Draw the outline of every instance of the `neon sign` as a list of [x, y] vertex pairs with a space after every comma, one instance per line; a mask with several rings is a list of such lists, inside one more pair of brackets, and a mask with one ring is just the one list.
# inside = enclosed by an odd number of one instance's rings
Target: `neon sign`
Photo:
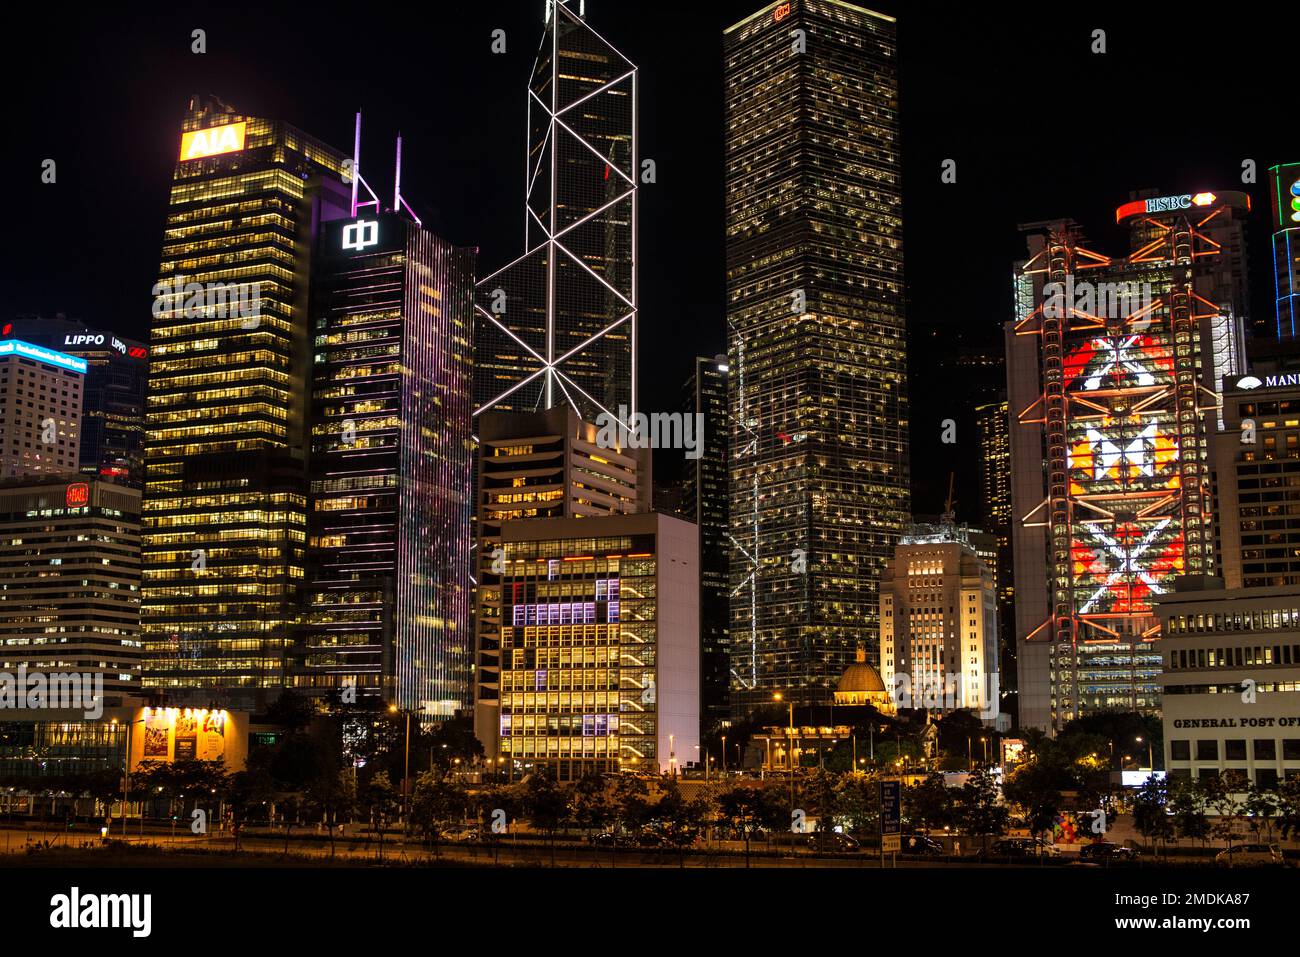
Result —
[[774, 22], [780, 22], [791, 14], [792, 10], [792, 4], [788, 2], [780, 5], [774, 10]]
[[359, 220], [343, 227], [341, 248], [349, 250], [361, 251], [370, 246], [378, 244], [378, 221], [371, 221]]
[[1202, 207], [1210, 205], [1219, 198], [1212, 192], [1202, 192], [1195, 194], [1184, 194], [1173, 196], [1152, 198], [1130, 202], [1119, 207], [1116, 212], [1116, 222], [1137, 214], [1177, 211], [1190, 208], [1194, 206]]
[[82, 373], [86, 372], [88, 367], [87, 362], [81, 359], [15, 339], [0, 341], [0, 356], [11, 355], [19, 355], [62, 368]]
[[246, 120], [235, 123], [183, 133], [181, 142], [180, 157], [182, 161], [240, 151], [245, 148]]
[[89, 501], [89, 487], [87, 483], [75, 483], [67, 486], [65, 497], [67, 507], [72, 508], [83, 507], [87, 505]]

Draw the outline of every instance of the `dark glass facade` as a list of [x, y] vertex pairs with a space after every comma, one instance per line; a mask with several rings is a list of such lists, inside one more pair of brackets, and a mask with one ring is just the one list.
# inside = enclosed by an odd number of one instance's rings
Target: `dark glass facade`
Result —
[[576, 3], [554, 3], [529, 84], [524, 256], [478, 282], [475, 408], [530, 412], [568, 404], [586, 421], [594, 421], [603, 409], [618, 415], [620, 406], [635, 406], [636, 277], [634, 267], [637, 169], [636, 148], [636, 68], [586, 25]]
[[732, 711], [740, 714], [771, 701], [777, 691], [797, 703], [826, 702], [861, 642], [875, 665], [879, 654], [878, 578], [910, 513], [896, 34], [894, 19], [839, 0], [792, 0], [769, 5], [724, 32], [726, 208], [731, 431], [730, 460]]
[[698, 526], [700, 545], [700, 695], [702, 730], [707, 731], [729, 718], [730, 659], [728, 637], [730, 624], [729, 613], [728, 471], [727, 467], [728, 437], [727, 402], [728, 368], [724, 357], [712, 359], [697, 356], [692, 374], [685, 386], [682, 408], [684, 415], [703, 415], [703, 444], [698, 459], [686, 458], [681, 513]]
[[294, 664], [293, 685], [310, 694], [338, 696], [350, 683], [357, 703], [392, 704], [439, 719], [468, 704], [472, 642], [470, 630], [471, 326], [473, 315], [473, 251], [455, 248], [409, 220], [388, 214], [327, 224], [321, 236], [314, 287], [310, 481], [308, 501], [308, 578]]

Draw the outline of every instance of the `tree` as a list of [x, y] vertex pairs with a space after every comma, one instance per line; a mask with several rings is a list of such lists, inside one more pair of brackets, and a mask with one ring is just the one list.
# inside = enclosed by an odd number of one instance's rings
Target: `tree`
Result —
[[526, 780], [523, 797], [524, 810], [531, 826], [546, 834], [551, 848], [552, 867], [555, 865], [555, 843], [557, 832], [570, 817], [569, 797], [565, 789], [558, 784], [551, 775], [542, 771], [536, 771]]
[[398, 805], [398, 795], [386, 771], [381, 771], [372, 775], [362, 787], [358, 796], [360, 806], [367, 816], [372, 830], [378, 830], [379, 837], [378, 848], [379, 861], [383, 859], [385, 831]]
[[1152, 774], [1141, 785], [1133, 799], [1132, 811], [1135, 829], [1153, 845], [1169, 840], [1175, 835], [1174, 823], [1170, 815], [1168, 806], [1169, 800], [1167, 782]]
[[841, 776], [835, 786], [835, 816], [843, 821], [848, 831], [856, 836], [878, 835], [880, 811], [879, 779], [875, 773], [869, 774], [858, 773]]
[[436, 854], [440, 854], [440, 838], [444, 829], [452, 823], [462, 821], [471, 811], [471, 801], [467, 788], [462, 783], [454, 781], [435, 771], [427, 771], [417, 778], [411, 805], [411, 821], [426, 840], [432, 840]]
[[335, 853], [335, 836], [339, 816], [352, 813], [357, 799], [354, 772], [350, 769], [331, 769], [323, 766], [317, 775], [308, 782], [305, 798], [309, 806], [315, 810], [329, 833], [331, 859]]
[[573, 789], [573, 815], [575, 823], [582, 829], [586, 837], [594, 830], [604, 830], [614, 821], [615, 807], [609, 798], [606, 780], [601, 774], [589, 772], [577, 781]]
[[1038, 750], [1031, 759], [1020, 764], [1008, 777], [1004, 784], [1003, 792], [1006, 799], [1021, 808], [1032, 837], [1038, 838], [1052, 830], [1060, 814], [1063, 790], [1073, 789], [1076, 781], [1073, 764], [1068, 763], [1068, 756], [1047, 741], [1041, 741]]
[[765, 830], [778, 828], [788, 813], [783, 798], [773, 788], [737, 785], [717, 796], [719, 819], [742, 836], [745, 845], [746, 867], [750, 866], [750, 839]]
[[1209, 822], [1203, 790], [1196, 780], [1175, 781], [1170, 790], [1170, 808], [1173, 814], [1173, 822], [1179, 838], [1184, 838], [1205, 841], [1210, 832]]
[[484, 757], [484, 749], [474, 732], [472, 718], [459, 718], [442, 721], [428, 733], [421, 736], [420, 747], [428, 749], [434, 767], [450, 771], [458, 758], [464, 765], [476, 763]]
[[684, 867], [685, 848], [692, 846], [698, 839], [708, 815], [708, 800], [701, 798], [687, 800], [682, 796], [675, 780], [670, 779], [667, 788], [654, 808], [654, 813], [661, 826], [661, 833], [668, 846], [678, 850], [679, 866]]
[[954, 814], [953, 793], [945, 784], [942, 774], [932, 772], [919, 784], [903, 789], [904, 813], [910, 825], [922, 831], [939, 830], [954, 823]]
[[1243, 809], [1248, 818], [1250, 830], [1257, 835], [1263, 829], [1266, 840], [1272, 841], [1273, 820], [1280, 810], [1281, 801], [1277, 792], [1251, 783], [1248, 787]]
[[1289, 774], [1280, 784], [1277, 794], [1277, 825], [1279, 833], [1283, 839], [1290, 839], [1295, 835], [1300, 835], [1300, 775]]
[[989, 835], [997, 836], [1005, 833], [1009, 815], [1006, 806], [1001, 802], [996, 781], [989, 770], [982, 768], [972, 773], [966, 783], [959, 791], [957, 806], [957, 817], [965, 832], [982, 837], [986, 849]]

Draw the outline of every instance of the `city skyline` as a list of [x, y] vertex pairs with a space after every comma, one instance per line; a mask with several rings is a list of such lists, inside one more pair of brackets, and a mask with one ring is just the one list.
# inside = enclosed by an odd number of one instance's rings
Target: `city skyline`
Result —
[[[105, 70], [104, 96], [139, 106], [121, 113], [94, 108], [74, 92], [74, 78], [54, 77], [42, 109], [19, 114], [43, 153], [62, 160], [59, 186], [16, 195], [16, 216], [31, 224], [29, 238], [11, 250], [21, 268], [0, 279], [0, 292], [15, 312], [66, 315], [131, 338], [146, 338], [158, 232], [166, 197], [157, 185], [175, 160], [169, 137], [191, 92], [212, 92], [254, 114], [277, 116], [349, 152], [356, 108], [367, 115], [363, 154], [380, 193], [390, 188], [390, 143], [399, 130], [405, 139], [403, 193], [432, 231], [458, 245], [479, 247], [481, 263], [506, 264], [520, 253], [526, 120], [522, 102], [543, 26], [543, 2], [501, 8], [458, 6], [445, 11], [447, 33], [465, 39], [429, 65], [434, 86], [459, 90], [473, 76], [473, 91], [425, 111], [402, 80], [409, 66], [398, 56], [383, 70], [331, 72], [308, 90], [300, 70], [308, 61], [356, 62], [344, 39], [312, 23], [285, 26], [285, 54], [273, 60], [252, 57], [249, 41], [275, 12], [213, 14], [208, 25], [209, 53], [190, 53], [192, 16], [161, 8], [148, 23], [108, 21], [84, 33], [163, 69], [167, 85], [109, 72], [83, 35], [58, 36], [90, 70]], [[873, 6], [900, 16], [904, 237], [913, 265], [908, 269], [909, 383], [926, 383], [941, 372], [927, 343], [957, 341], [1000, 350], [1000, 322], [1011, 303], [1004, 268], [1020, 252], [1016, 224], [1063, 215], [1062, 185], [1075, 183], [1089, 238], [1099, 246], [1120, 239], [1104, 211], [1122, 203], [1134, 188], [1152, 188], [1164, 195], [1239, 180], [1242, 159], [1253, 158], [1259, 167], [1256, 222], [1251, 227], [1252, 299], [1270, 301], [1275, 293], [1266, 272], [1271, 253], [1262, 189], [1270, 165], [1287, 160], [1270, 141], [1270, 125], [1237, 90], [1263, 90], [1286, 41], [1235, 19], [1222, 25], [1235, 83], [1199, 89], [1195, 100], [1166, 103], [1159, 128], [1138, 123], [1120, 127], [1124, 161], [1096, 166], [1075, 149], [1041, 162], [1021, 147], [1016, 118], [1057, 116], [1048, 92], [981, 65], [1046, 49], [1073, 70], [1087, 70], [1101, 96], [1122, 103], [1128, 76], [1145, 71], [1144, 40], [1157, 32], [1171, 49], [1196, 42], [1196, 25], [1131, 11], [1111, 27], [1105, 56], [1089, 52], [1094, 16], [1051, 11], [1032, 24], [1012, 12], [994, 21], [975, 11], [948, 10], [949, 30], [929, 30], [895, 3]], [[714, 355], [725, 349], [724, 280], [712, 263], [723, 256], [721, 30], [765, 6], [732, 0], [688, 19], [641, 14], [634, 6], [586, 0], [588, 17], [641, 70], [641, 155], [657, 161], [658, 183], [639, 190], [643, 249], [674, 249], [671, 238], [686, 221], [707, 255], [647, 257], [641, 269], [642, 366], [666, 374], [641, 373], [644, 408], [670, 410], [693, 355]], [[956, 507], [963, 520], [979, 520], [975, 421], [965, 408], [950, 409], [933, 390], [913, 389], [912, 483], [917, 510], [937, 512], [945, 499], [951, 455], [958, 455]], [[77, 262], [35, 255], [69, 239], [53, 225], [102, 204], [115, 192], [131, 198], [111, 216], [88, 223]], [[981, 225], [995, 241], [947, 255], [943, 238], [954, 218]], [[47, 49], [57, 38], [38, 33], [14, 56], [13, 66]], [[956, 447], [940, 442], [942, 420], [953, 416], [960, 425]], [[957, 182], [941, 183], [941, 162], [958, 159]], [[492, 30], [506, 30], [507, 54], [492, 54]], [[1194, 133], [1210, 112], [1218, 118], [1213, 139]], [[1098, 140], [1089, 129], [1077, 134], [1081, 145]], [[679, 58], [692, 62], [692, 72], [673, 69]]]

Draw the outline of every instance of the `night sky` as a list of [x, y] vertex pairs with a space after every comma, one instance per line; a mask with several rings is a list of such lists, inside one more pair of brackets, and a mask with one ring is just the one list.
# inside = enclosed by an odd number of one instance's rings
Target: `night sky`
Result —
[[[428, 3], [419, 17], [379, 4], [222, 4], [221, 11], [115, 3], [6, 31], [0, 65], [10, 103], [3, 163], [7, 197], [0, 282], [0, 315], [61, 312], [99, 328], [145, 339], [181, 114], [190, 93], [213, 93], [244, 113], [283, 119], [344, 150], [350, 148], [354, 110], [364, 110], [363, 169], [380, 195], [391, 194], [392, 143], [399, 128], [404, 137], [403, 194], [431, 229], [458, 244], [479, 247], [482, 274], [522, 253], [525, 86], [541, 38], [543, 0]], [[1127, 6], [881, 3], [876, 8], [899, 17], [904, 173], [905, 261], [911, 346], [914, 511], [938, 513], [955, 470], [959, 516], [978, 520], [977, 437], [968, 413], [982, 384], [940, 368], [957, 344], [1000, 348], [1002, 323], [1010, 316], [1010, 267], [1025, 247], [1016, 224], [1061, 216], [1075, 217], [1099, 252], [1124, 252], [1112, 211], [1136, 189], [1153, 188], [1164, 194], [1235, 188], [1252, 192], [1252, 286], [1256, 311], [1272, 308], [1263, 171], [1274, 162], [1296, 160], [1295, 29], [1278, 5], [1238, 4], [1217, 9], [1218, 20], [1166, 4], [1138, 16]], [[588, 22], [641, 68], [641, 153], [657, 163], [658, 183], [641, 189], [642, 407], [673, 409], [692, 357], [724, 350], [721, 29], [761, 7], [759, 0], [672, 2], [587, 0]], [[942, 418], [959, 420], [958, 445], [939, 444]], [[1259, 166], [1259, 184], [1241, 186], [1241, 163], [1249, 157]], [[57, 160], [57, 184], [40, 183], [41, 162]], [[941, 162], [957, 160], [957, 184], [940, 183]], [[506, 30], [507, 54], [491, 54], [491, 31]], [[189, 52], [194, 28], [207, 32], [207, 54]], [[1107, 30], [1107, 54], [1089, 52], [1096, 28]]]

